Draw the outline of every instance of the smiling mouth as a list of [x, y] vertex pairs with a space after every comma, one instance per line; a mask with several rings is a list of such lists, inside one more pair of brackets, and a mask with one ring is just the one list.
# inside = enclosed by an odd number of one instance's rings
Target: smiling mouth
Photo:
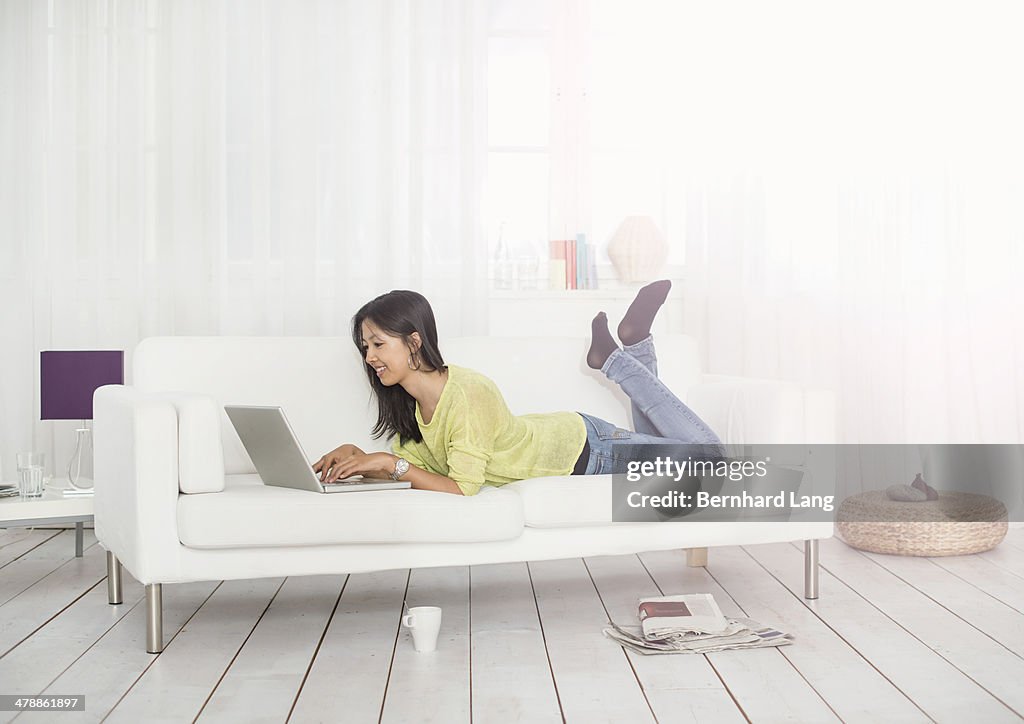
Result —
[[375, 368], [376, 373], [378, 377], [381, 377], [387, 369], [387, 368], [383, 366], [381, 367]]

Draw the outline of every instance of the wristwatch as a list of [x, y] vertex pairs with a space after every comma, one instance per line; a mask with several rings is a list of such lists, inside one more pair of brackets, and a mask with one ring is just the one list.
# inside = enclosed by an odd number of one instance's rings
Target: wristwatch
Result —
[[405, 458], [399, 458], [396, 462], [394, 471], [390, 475], [390, 479], [397, 481], [409, 470], [410, 464]]

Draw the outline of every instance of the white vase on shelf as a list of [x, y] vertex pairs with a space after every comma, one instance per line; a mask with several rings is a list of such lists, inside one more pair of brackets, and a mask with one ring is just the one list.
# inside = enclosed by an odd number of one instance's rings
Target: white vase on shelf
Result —
[[609, 243], [607, 253], [621, 280], [631, 283], [652, 281], [665, 264], [669, 249], [664, 235], [651, 216], [627, 216], [621, 223]]

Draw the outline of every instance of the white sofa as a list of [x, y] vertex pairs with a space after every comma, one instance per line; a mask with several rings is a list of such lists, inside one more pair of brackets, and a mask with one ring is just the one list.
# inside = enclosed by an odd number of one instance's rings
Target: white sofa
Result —
[[[282, 405], [311, 460], [347, 441], [368, 451], [387, 449], [386, 441], [369, 438], [377, 414], [359, 355], [349, 338], [253, 337], [164, 337], [144, 339], [133, 352], [131, 386], [104, 386], [95, 393], [95, 533], [107, 552], [110, 603], [121, 602], [121, 564], [147, 588], [147, 651], [162, 651], [161, 585], [180, 582], [377, 571], [394, 569], [540, 560], [686, 548], [691, 565], [705, 565], [707, 546], [805, 540], [806, 596], [817, 596], [817, 540], [833, 535], [833, 523], [757, 522], [727, 523], [611, 523], [611, 475], [531, 479], [484, 490], [470, 497], [414, 489], [326, 495], [263, 485], [222, 409], [225, 404]], [[695, 343], [683, 335], [658, 337], [660, 376], [728, 442], [831, 442], [835, 407], [827, 393], [812, 393], [789, 383], [702, 375]], [[441, 345], [446, 362], [477, 369], [495, 380], [514, 413], [578, 409], [626, 427], [629, 423], [629, 403], [620, 390], [585, 365], [586, 339], [480, 337], [447, 339]]]

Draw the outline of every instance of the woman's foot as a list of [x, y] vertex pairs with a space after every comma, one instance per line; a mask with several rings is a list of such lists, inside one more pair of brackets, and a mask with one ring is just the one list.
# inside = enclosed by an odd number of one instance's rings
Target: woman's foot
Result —
[[650, 333], [650, 328], [657, 313], [665, 301], [671, 288], [671, 280], [660, 280], [649, 284], [640, 289], [636, 297], [631, 304], [617, 329], [619, 339], [624, 346], [630, 346], [644, 340]]
[[594, 369], [601, 369], [608, 358], [618, 347], [611, 335], [609, 330], [607, 317], [604, 312], [599, 312], [592, 321], [592, 342], [587, 357], [588, 366]]

